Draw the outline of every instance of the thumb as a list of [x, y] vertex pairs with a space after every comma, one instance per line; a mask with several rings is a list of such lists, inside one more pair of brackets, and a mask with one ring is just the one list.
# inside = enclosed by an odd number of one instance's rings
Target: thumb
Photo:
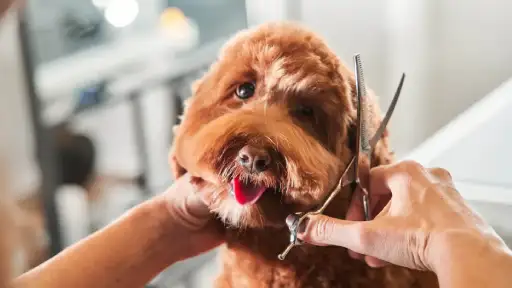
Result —
[[206, 203], [208, 202], [204, 198], [204, 194], [208, 194], [204, 191], [206, 190], [196, 177], [193, 177], [188, 174], [184, 174], [181, 178], [177, 180], [175, 184], [176, 190], [179, 190], [179, 194], [183, 195], [184, 199], [184, 207], [187, 212], [192, 215], [201, 218], [203, 218], [211, 214]]
[[190, 194], [186, 197], [185, 204], [186, 209], [190, 215], [199, 219], [203, 219], [203, 220], [207, 218], [211, 215], [211, 213], [208, 207], [200, 196], [196, 194]]
[[210, 211], [202, 198], [190, 182], [188, 175], [185, 175], [176, 181], [166, 194], [167, 194], [168, 207], [175, 220], [179, 222], [190, 229], [199, 229], [205, 226], [211, 217]]
[[411, 243], [415, 243], [414, 235], [410, 235], [406, 230], [400, 229], [400, 219], [385, 217], [380, 217], [374, 220], [361, 222], [357, 221], [341, 220], [322, 215], [317, 215], [307, 218], [309, 219], [299, 233], [298, 238], [306, 242], [316, 245], [328, 245], [341, 246], [360, 254], [362, 254], [379, 259], [374, 266], [381, 266], [384, 261], [409, 268], [424, 269], [418, 262], [418, 258], [415, 246], [411, 247]]
[[311, 244], [322, 246], [327, 245], [342, 246], [357, 253], [377, 257], [381, 256], [379, 252], [388, 248], [390, 243], [384, 239], [388, 239], [385, 234], [387, 229], [382, 230], [378, 229], [380, 225], [381, 219], [369, 221], [352, 221], [333, 218], [323, 215], [316, 215], [308, 217], [304, 226], [298, 234], [298, 238]]
[[369, 245], [370, 237], [371, 238], [365, 227], [368, 222], [343, 220], [329, 217], [324, 215], [315, 215], [310, 217], [305, 221], [304, 225], [298, 235], [299, 238], [304, 241], [316, 245], [332, 245], [344, 247], [359, 253], [364, 253], [365, 247]]

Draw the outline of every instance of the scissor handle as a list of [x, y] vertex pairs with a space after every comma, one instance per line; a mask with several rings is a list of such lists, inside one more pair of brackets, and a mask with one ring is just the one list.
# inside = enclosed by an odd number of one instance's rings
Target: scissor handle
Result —
[[322, 209], [315, 211], [304, 212], [300, 212], [289, 215], [288, 217], [294, 217], [293, 221], [289, 224], [287, 224], [290, 232], [290, 243], [282, 253], [278, 255], [278, 259], [280, 260], [284, 260], [287, 255], [291, 250], [293, 247], [301, 245], [304, 243], [302, 240], [298, 239], [298, 230], [300, 226], [301, 223], [309, 216], [316, 214], [320, 214], [322, 212], [318, 212]]
[[292, 235], [297, 235], [300, 224], [309, 216], [321, 213], [319, 208], [319, 210], [306, 212], [300, 212], [289, 215], [295, 218], [291, 224], [288, 227]]
[[291, 250], [291, 249], [297, 245], [297, 244], [290, 243], [282, 253], [278, 255], [278, 259], [282, 261], [282, 260], [286, 259], [285, 258]]

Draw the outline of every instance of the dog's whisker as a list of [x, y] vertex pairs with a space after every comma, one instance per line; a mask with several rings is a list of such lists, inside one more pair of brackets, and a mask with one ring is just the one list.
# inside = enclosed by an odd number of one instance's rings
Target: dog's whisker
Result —
[[290, 140], [289, 141], [288, 137], [281, 132], [282, 133], [278, 133], [278, 135], [281, 141], [287, 144], [288, 145], [288, 149], [291, 145]]
[[265, 136], [266, 139], [273, 145], [276, 150], [280, 150], [279, 149], [278, 143], [273, 140], [270, 136]]
[[224, 168], [221, 173], [222, 180], [223, 179], [226, 183], [228, 180], [230, 175], [233, 174], [232, 167], [228, 166], [229, 167]]
[[226, 147], [226, 148], [222, 150], [219, 156], [219, 159], [224, 159], [225, 155], [229, 149]]
[[261, 211], [258, 209], [258, 213], [260, 220], [260, 225], [264, 225], [265, 224], [265, 220]]

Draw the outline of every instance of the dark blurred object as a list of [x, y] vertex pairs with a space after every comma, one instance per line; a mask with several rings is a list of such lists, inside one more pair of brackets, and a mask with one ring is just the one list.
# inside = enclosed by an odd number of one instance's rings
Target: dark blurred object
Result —
[[107, 81], [101, 81], [101, 82], [94, 84], [88, 86], [84, 88], [80, 88], [78, 91], [78, 100], [75, 107], [75, 112], [80, 112], [84, 110], [98, 106], [103, 103], [106, 99], [106, 91]]
[[90, 0], [30, 0], [24, 6], [26, 11], [27, 32], [31, 42], [31, 50], [34, 66], [38, 67], [43, 64], [52, 62], [55, 60], [68, 57], [78, 52], [86, 51], [95, 47], [108, 43], [116, 38], [116, 31], [110, 31], [103, 14]]
[[65, 32], [67, 37], [71, 39], [75, 39], [93, 38], [98, 35], [102, 26], [103, 21], [99, 20], [94, 20], [76, 15], [77, 14], [66, 13], [63, 17], [61, 26], [62, 26]]
[[141, 189], [145, 189], [145, 188], [147, 184], [147, 180], [145, 175], [144, 174], [140, 174], [142, 175], [139, 175], [136, 179], [137, 186], [141, 188]]
[[55, 139], [57, 162], [58, 169], [60, 173], [63, 185], [68, 184], [80, 186], [87, 190], [89, 184], [93, 177], [95, 168], [96, 152], [94, 144], [91, 139], [86, 136], [72, 132], [69, 128], [67, 123], [63, 123], [52, 128]]
[[181, 116], [184, 112], [184, 103], [193, 93], [192, 88], [193, 84], [196, 80], [201, 78], [208, 70], [210, 65], [199, 67], [198, 69], [180, 77], [173, 79], [170, 83], [169, 89], [173, 90], [173, 100], [171, 104], [174, 110], [174, 114], [176, 117], [172, 120], [174, 121], [171, 126], [178, 125], [181, 123]]

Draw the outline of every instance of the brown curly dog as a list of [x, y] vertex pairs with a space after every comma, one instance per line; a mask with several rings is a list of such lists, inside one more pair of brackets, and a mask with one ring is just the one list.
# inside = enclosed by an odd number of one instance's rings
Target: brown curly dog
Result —
[[[176, 178], [188, 171], [194, 176], [194, 184], [210, 189], [212, 201], [211, 207], [226, 228], [227, 242], [222, 255], [223, 271], [215, 284], [219, 287], [438, 287], [434, 274], [412, 271], [400, 267], [370, 268], [364, 262], [350, 258], [346, 249], [335, 247], [316, 247], [307, 245], [295, 248], [283, 262], [276, 257], [288, 244], [289, 234], [284, 220], [289, 213], [308, 210], [319, 204], [334, 186], [353, 153], [351, 137], [354, 131], [355, 113], [354, 76], [319, 37], [298, 25], [289, 23], [271, 23], [239, 33], [227, 43], [207, 74], [193, 86], [194, 94], [186, 105], [182, 123], [175, 128], [175, 141], [169, 157]], [[388, 136], [386, 132], [376, 147], [373, 157], [376, 165], [389, 163], [394, 160], [388, 146]], [[331, 204], [326, 214], [335, 217], [344, 217], [350, 200], [348, 189]], [[382, 117], [375, 100], [372, 109], [375, 129]]]

